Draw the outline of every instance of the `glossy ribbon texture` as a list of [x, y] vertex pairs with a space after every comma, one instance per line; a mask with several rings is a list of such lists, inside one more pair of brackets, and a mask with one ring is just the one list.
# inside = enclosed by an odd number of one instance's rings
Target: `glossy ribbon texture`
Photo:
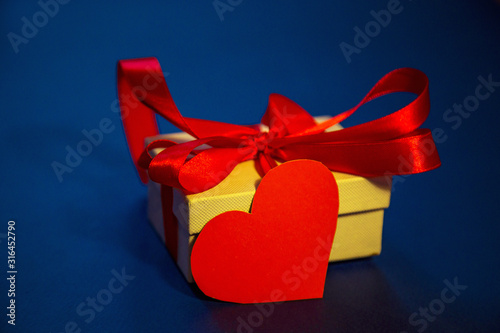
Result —
[[[321, 123], [317, 124], [311, 115], [293, 101], [279, 94], [270, 94], [268, 108], [260, 122], [270, 130], [261, 131], [259, 126], [243, 126], [214, 121], [183, 117], [177, 108], [168, 89], [160, 66], [156, 58], [145, 58], [118, 61], [118, 92], [124, 127], [131, 154], [143, 182], [147, 181], [147, 171], [152, 181], [181, 189], [186, 193], [202, 192], [214, 186], [224, 179], [238, 163], [254, 159], [259, 173], [264, 174], [277, 165], [275, 160], [286, 161], [298, 159], [308, 159], [320, 161], [331, 170], [367, 177], [421, 173], [439, 167], [441, 163], [430, 130], [419, 128], [428, 116], [430, 110], [428, 80], [424, 73], [416, 69], [406, 68], [397, 69], [385, 75], [355, 107]], [[329, 132], [324, 131], [352, 115], [361, 105], [379, 97], [395, 92], [407, 92], [418, 95], [413, 101], [399, 110], [381, 118], [337, 131]], [[180, 144], [167, 140], [155, 140], [144, 149], [144, 138], [159, 134], [154, 113], [161, 115], [181, 130], [193, 136], [195, 140]], [[149, 152], [156, 148], [165, 148], [153, 158]]]

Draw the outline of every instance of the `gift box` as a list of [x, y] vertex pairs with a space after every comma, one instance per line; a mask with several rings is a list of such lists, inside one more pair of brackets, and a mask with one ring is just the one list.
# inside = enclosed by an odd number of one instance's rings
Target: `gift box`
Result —
[[[263, 179], [261, 189], [266, 187], [266, 175], [281, 163], [302, 160], [307, 164], [323, 165], [323, 175], [333, 173], [336, 181], [330, 187], [338, 197], [326, 206], [339, 208], [335, 236], [328, 260], [333, 261], [361, 258], [379, 254], [381, 250], [383, 215], [390, 202], [392, 175], [405, 175], [421, 173], [438, 168], [441, 164], [430, 129], [419, 128], [428, 116], [430, 107], [427, 75], [415, 69], [403, 68], [392, 71], [379, 80], [363, 99], [354, 107], [326, 120], [313, 118], [308, 112], [287, 97], [277, 94], [270, 94], [268, 105], [259, 125], [236, 125], [224, 122], [184, 117], [177, 108], [169, 91], [159, 63], [155, 58], [122, 60], [118, 64], [118, 87], [121, 115], [130, 152], [142, 182], [148, 183], [149, 199], [148, 211], [149, 219], [188, 281], [193, 281], [190, 269], [190, 256], [194, 245], [193, 259], [197, 283], [204, 282], [204, 292], [215, 298], [247, 303], [259, 295], [259, 301], [267, 301], [267, 293], [282, 280], [276, 274], [262, 290], [256, 288], [243, 299], [239, 298], [241, 289], [231, 289], [207, 278], [214, 263], [225, 264], [221, 259], [212, 261], [211, 251], [203, 252], [206, 256], [200, 257], [199, 245], [209, 237], [219, 236], [218, 241], [230, 240], [228, 248], [238, 244], [239, 237], [227, 238], [232, 232], [214, 234], [208, 221], [216, 222], [229, 211], [249, 212], [259, 183]], [[400, 92], [412, 93], [417, 97], [400, 109], [380, 118], [343, 129], [338, 125], [359, 109], [362, 105], [382, 96]], [[291, 300], [321, 297], [326, 271], [326, 266], [305, 294], [291, 294]], [[155, 114], [160, 115], [184, 132], [159, 136]], [[231, 266], [225, 267], [224, 276], [231, 280], [233, 267], [241, 273], [246, 266], [238, 257], [232, 257]], [[304, 223], [296, 227], [290, 225], [296, 236], [292, 241], [297, 242], [308, 225]], [[288, 178], [274, 178], [275, 191], [266, 193], [270, 197]], [[319, 189], [322, 185], [306, 181], [300, 186]], [[314, 226], [330, 223], [321, 214]], [[213, 286], [232, 292], [228, 294], [213, 293]], [[205, 275], [197, 275], [200, 262], [205, 264]], [[301, 205], [297, 199], [297, 208], [309, 207], [300, 213], [306, 216], [311, 206]], [[281, 244], [280, 250], [293, 248], [295, 244]], [[286, 261], [289, 252], [283, 252], [280, 263]], [[322, 192], [317, 192], [314, 201], [321, 201]], [[321, 179], [311, 171], [310, 180]], [[286, 224], [286, 219], [281, 219], [280, 229]], [[255, 240], [260, 236], [259, 232], [251, 234]], [[266, 225], [260, 225], [265, 235]], [[321, 227], [313, 232], [320, 235]], [[241, 227], [230, 230], [249, 230]], [[330, 250], [331, 237], [326, 246]], [[241, 215], [228, 213], [232, 217]], [[289, 205], [287, 212], [293, 212]]]
[[[163, 203], [161, 185], [149, 180], [148, 185], [148, 217], [155, 230], [174, 258], [187, 281], [193, 282], [190, 266], [190, 254], [196, 238], [207, 222], [216, 216], [227, 211], [236, 210], [249, 212], [254, 194], [261, 178], [255, 167], [254, 161], [246, 161], [238, 164], [224, 180], [214, 187], [200, 193], [186, 195], [181, 190], [169, 188], [165, 191], [172, 191], [173, 202]], [[338, 184], [340, 201], [337, 228], [329, 260], [331, 262], [368, 257], [380, 254], [381, 249], [384, 209], [389, 206], [390, 200], [392, 178], [388, 176], [367, 178], [339, 172], [332, 172]], [[179, 143], [191, 141], [193, 137], [186, 133], [175, 133], [146, 138], [146, 145], [156, 140], [166, 139]], [[324, 121], [330, 117], [315, 117], [316, 122]], [[336, 125], [327, 131], [342, 129], [341, 125]], [[152, 156], [157, 154], [163, 149], [153, 149]]]

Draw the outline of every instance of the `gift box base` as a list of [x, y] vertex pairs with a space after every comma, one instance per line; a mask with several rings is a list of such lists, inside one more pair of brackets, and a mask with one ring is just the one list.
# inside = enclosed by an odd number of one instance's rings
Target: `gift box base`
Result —
[[[337, 228], [329, 260], [331, 262], [361, 258], [379, 255], [381, 251], [382, 236], [384, 209], [374, 210], [341, 215], [338, 216]], [[178, 221], [177, 225], [176, 250], [170, 251], [176, 261], [179, 268], [189, 283], [193, 282], [190, 267], [190, 256], [197, 234], [190, 234], [186, 228], [187, 222], [184, 214], [175, 214]], [[161, 185], [150, 181], [148, 187], [148, 216], [151, 223], [164, 244], [166, 244], [164, 224], [161, 197]], [[177, 211], [174, 207], [174, 213]]]

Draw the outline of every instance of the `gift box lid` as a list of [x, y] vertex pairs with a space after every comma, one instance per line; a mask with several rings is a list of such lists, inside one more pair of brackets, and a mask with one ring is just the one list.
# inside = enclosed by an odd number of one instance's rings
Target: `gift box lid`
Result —
[[[187, 215], [185, 227], [191, 235], [198, 234], [209, 220], [222, 213], [233, 210], [249, 211], [254, 194], [261, 178], [255, 167], [255, 161], [246, 161], [236, 165], [231, 173], [217, 185], [205, 191], [199, 193], [185, 195], [180, 191], [174, 188], [174, 211], [176, 215], [181, 214]], [[392, 180], [390, 176], [367, 178], [339, 172], [332, 172], [337, 182], [339, 190], [339, 215], [349, 214], [387, 208], [390, 203], [390, 199]], [[195, 140], [191, 135], [183, 132], [160, 135], [146, 139], [146, 145], [155, 140], [166, 139], [179, 143]], [[163, 149], [156, 149], [151, 152], [152, 156], [157, 154]], [[329, 130], [336, 130], [341, 129], [341, 125], [336, 125]], [[316, 121], [322, 121], [328, 117], [316, 117]]]

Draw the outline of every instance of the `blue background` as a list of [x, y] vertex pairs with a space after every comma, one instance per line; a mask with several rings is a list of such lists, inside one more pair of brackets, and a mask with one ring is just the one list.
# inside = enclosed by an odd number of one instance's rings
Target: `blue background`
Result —
[[[336, 114], [355, 105], [381, 76], [398, 67], [415, 67], [429, 75], [432, 111], [424, 126], [431, 129], [441, 128], [447, 136], [437, 143], [443, 167], [428, 173], [402, 178], [395, 185], [390, 209], [386, 210], [382, 256], [329, 265], [324, 299], [279, 304], [254, 332], [418, 332], [491, 332], [500, 330], [500, 295], [498, 173], [500, 86], [458, 125], [442, 118], [447, 110], [475, 93], [479, 75], [500, 82], [500, 5], [495, 1], [467, 0], [441, 1], [401, 0], [402, 10], [347, 62], [339, 43], [354, 44], [355, 30], [374, 20], [369, 11], [386, 9], [389, 1], [233, 1], [232, 11], [224, 12], [222, 21], [211, 1], [72, 1], [60, 7], [16, 53], [7, 34], [22, 35], [23, 16], [31, 23], [42, 7], [35, 1], [3, 1], [0, 5], [1, 120], [0, 125], [0, 309], [1, 332], [63, 332], [74, 323], [83, 332], [236, 332], [239, 318], [255, 317], [256, 306], [229, 304], [206, 299], [186, 283], [146, 219], [146, 189], [140, 185], [129, 156], [119, 116], [116, 111], [116, 62], [120, 59], [154, 56], [159, 59], [176, 103], [184, 115], [243, 124], [257, 123], [265, 110], [269, 93], [276, 92], [288, 96], [314, 115]], [[67, 145], [74, 149], [84, 137], [81, 131], [95, 129], [103, 118], [109, 118], [114, 128], [60, 183], [51, 165], [55, 161], [64, 163]], [[16, 220], [16, 327], [7, 324], [7, 221]], [[134, 277], [92, 320], [90, 315], [80, 316], [76, 311], [79, 304], [107, 289], [115, 270]], [[434, 319], [411, 325], [410, 316], [439, 298], [447, 280], [455, 279], [467, 288]], [[395, 111], [410, 99], [396, 96], [369, 104], [343, 124], [347, 127]], [[176, 130], [162, 120], [163, 133]]]

